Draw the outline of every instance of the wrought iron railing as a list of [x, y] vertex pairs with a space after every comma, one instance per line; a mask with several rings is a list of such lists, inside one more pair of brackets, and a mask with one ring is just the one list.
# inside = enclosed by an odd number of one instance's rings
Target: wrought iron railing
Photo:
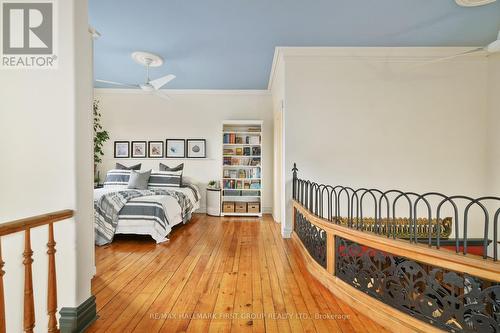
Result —
[[[332, 186], [297, 178], [297, 166], [294, 163], [292, 192], [293, 198], [313, 214], [336, 224], [344, 225], [349, 228], [365, 231], [392, 238], [403, 238], [412, 243], [426, 243], [431, 247], [440, 248], [445, 238], [449, 244], [449, 237], [454, 231], [454, 248], [457, 253], [467, 254], [470, 242], [482, 244], [482, 255], [485, 260], [488, 256], [488, 247], [493, 241], [493, 260], [498, 261], [498, 228], [500, 213], [500, 197], [492, 196], [486, 196], [475, 198], [463, 195], [447, 195], [436, 192], [430, 192], [422, 194], [394, 189], [384, 191], [372, 188], [362, 188], [356, 189], [346, 186]], [[471, 236], [470, 228], [482, 228], [481, 237]], [[372, 216], [366, 216], [369, 209]], [[474, 222], [470, 221], [474, 214]], [[494, 225], [491, 233], [490, 225]]]
[[[365, 297], [377, 300], [410, 316], [438, 328], [451, 332], [500, 332], [500, 264], [497, 260], [497, 238], [500, 209], [500, 198], [488, 196], [475, 199], [467, 196], [448, 196], [433, 192], [422, 194], [397, 190], [382, 191], [375, 189], [353, 189], [349, 187], [324, 185], [298, 178], [296, 164], [293, 169], [294, 229], [294, 238], [320, 268], [312, 270], [313, 274], [319, 274], [323, 283], [335, 285], [344, 288], [356, 288]], [[478, 256], [468, 255], [468, 243], [481, 248]], [[468, 231], [472, 228], [480, 228], [482, 237], [477, 242]], [[441, 244], [451, 244], [457, 254], [438, 250]], [[490, 243], [489, 236], [494, 239], [493, 259], [488, 257], [487, 248]], [[371, 318], [377, 320], [385, 310], [366, 306], [373, 311], [380, 311]], [[407, 325], [423, 332], [422, 327], [408, 319]], [[416, 244], [425, 242], [432, 249]], [[345, 290], [347, 294], [352, 296], [353, 290]], [[493, 232], [488, 231], [493, 223]], [[338, 280], [348, 285], [339, 284]]]

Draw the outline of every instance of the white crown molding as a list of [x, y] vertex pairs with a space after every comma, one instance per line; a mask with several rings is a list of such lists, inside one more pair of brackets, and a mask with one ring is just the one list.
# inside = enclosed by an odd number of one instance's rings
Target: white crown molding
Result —
[[[162, 92], [168, 95], [270, 95], [270, 91], [266, 90], [219, 90], [185, 89], [161, 89], [161, 93]], [[94, 91], [99, 94], [131, 94], [154, 95], [149, 92], [144, 91], [140, 89], [133, 89], [111, 88], [94, 88]]]
[[[334, 61], [337, 62], [351, 62], [362, 61], [392, 63], [422, 63], [460, 53], [477, 48], [473, 46], [471, 47], [276, 47], [270, 74], [268, 86], [268, 90], [272, 89], [278, 67], [283, 65], [288, 62], [308, 60], [313, 58], [317, 62], [323, 61], [328, 62]], [[445, 62], [461, 62], [476, 61], [480, 60], [485, 61], [487, 52], [477, 52], [477, 53], [442, 61]]]
[[284, 49], [281, 47], [275, 47], [275, 51], [273, 56], [273, 60], [271, 69], [268, 84], [268, 91], [271, 91], [274, 81], [276, 73], [277, 70], [279, 66], [281, 66], [283, 59], [282, 54], [284, 53], [280, 50]]

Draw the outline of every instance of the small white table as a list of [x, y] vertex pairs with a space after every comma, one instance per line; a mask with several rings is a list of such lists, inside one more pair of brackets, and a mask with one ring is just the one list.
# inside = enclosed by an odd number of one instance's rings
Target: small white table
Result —
[[207, 188], [206, 195], [206, 211], [207, 215], [214, 216], [220, 216], [221, 214], [221, 189], [209, 188]]

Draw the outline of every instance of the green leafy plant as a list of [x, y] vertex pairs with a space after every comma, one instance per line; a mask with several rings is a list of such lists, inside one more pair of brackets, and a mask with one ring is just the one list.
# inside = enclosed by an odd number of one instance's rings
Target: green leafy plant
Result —
[[97, 164], [102, 163], [102, 156], [104, 155], [103, 148], [104, 143], [109, 139], [109, 135], [107, 131], [102, 128], [101, 122], [100, 101], [96, 99], [93, 102], [93, 118], [94, 140], [94, 170], [96, 174]]
[[218, 182], [214, 180], [210, 180], [212, 181], [209, 181], [208, 186], [210, 188], [217, 188], [217, 186]]

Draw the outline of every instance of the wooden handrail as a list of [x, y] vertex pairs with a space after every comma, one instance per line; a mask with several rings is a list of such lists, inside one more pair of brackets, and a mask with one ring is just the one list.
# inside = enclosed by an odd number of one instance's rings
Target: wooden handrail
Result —
[[[30, 232], [32, 228], [48, 225], [48, 240], [47, 244], [48, 264], [47, 314], [49, 318], [48, 328], [48, 332], [59, 332], [56, 316], [57, 308], [57, 288], [55, 258], [55, 247], [56, 243], [54, 239], [53, 223], [67, 219], [74, 216], [74, 210], [63, 210], [8, 222], [0, 225], [0, 237], [18, 232], [24, 231], [25, 237], [25, 243], [23, 255], [23, 263], [25, 267], [24, 282], [24, 311], [23, 330], [28, 333], [33, 332], [35, 325], [34, 298], [33, 287], [32, 266], [33, 260], [32, 256], [33, 252], [31, 248], [31, 237]], [[1, 244], [0, 247], [0, 333], [6, 333], [5, 301], [4, 299], [3, 278], [5, 273], [2, 268], [4, 264], [1, 253]]]
[[421, 262], [460, 272], [466, 272], [475, 276], [498, 282], [500, 281], [500, 263], [489, 259], [485, 260], [478, 256], [470, 254], [464, 255], [442, 249], [441, 250], [430, 248], [423, 244], [414, 244], [404, 240], [398, 239], [392, 239], [382, 236], [352, 229], [344, 226], [335, 224], [311, 213], [308, 209], [303, 206], [297, 201], [293, 199], [293, 207], [297, 209], [300, 213], [307, 217], [309, 222], [325, 230], [328, 234], [341, 236], [357, 243], [390, 253], [396, 253], [402, 256]]
[[67, 219], [73, 217], [75, 211], [71, 210], [62, 210], [54, 212], [40, 215], [21, 219], [5, 223], [0, 224], [0, 236], [3, 236], [25, 230], [37, 227], [51, 223]]
[[[394, 332], [440, 332], [450, 321], [445, 318], [456, 318], [457, 327], [464, 327], [459, 314], [447, 314], [440, 316], [448, 305], [443, 302], [443, 307], [433, 303], [432, 291], [427, 296], [427, 290], [436, 290], [436, 295], [449, 287], [451, 296], [459, 294], [464, 296], [463, 307], [469, 302], [471, 304], [487, 303], [488, 291], [484, 291], [487, 296], [482, 301], [479, 291], [488, 288], [496, 288], [488, 292], [492, 295], [498, 290], [497, 284], [500, 280], [500, 262], [469, 254], [465, 255], [445, 250], [434, 249], [422, 244], [411, 243], [405, 240], [388, 238], [377, 234], [357, 230], [335, 223], [314, 214], [297, 201], [293, 199], [292, 238], [303, 257], [308, 270], [312, 274], [338, 297]], [[480, 317], [485, 316], [484, 323], [495, 315], [487, 304], [480, 304], [485, 306], [487, 315], [478, 310], [476, 315]], [[454, 281], [452, 276], [471, 275], [474, 282], [469, 288], [465, 282], [472, 278]], [[395, 294], [414, 295], [408, 298], [413, 304], [408, 305]], [[452, 308], [459, 313], [458, 305], [462, 302], [458, 295]], [[426, 304], [423, 308], [419, 311], [419, 304]], [[322, 229], [320, 233], [315, 233], [316, 228]], [[447, 299], [447, 295], [441, 295], [442, 299]], [[349, 243], [356, 245], [349, 249]], [[425, 293], [421, 284], [425, 284]], [[434, 306], [430, 312], [424, 312]], [[398, 259], [404, 259], [403, 264]], [[460, 292], [460, 282], [463, 288]]]

